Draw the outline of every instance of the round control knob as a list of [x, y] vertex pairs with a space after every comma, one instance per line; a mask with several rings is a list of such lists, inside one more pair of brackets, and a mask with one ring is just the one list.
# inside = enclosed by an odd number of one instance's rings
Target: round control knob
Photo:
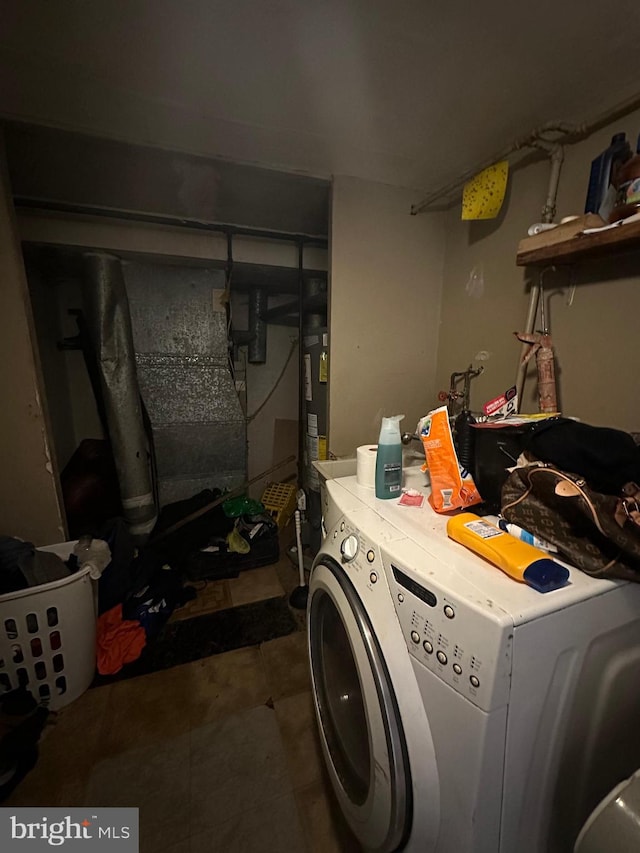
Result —
[[471, 675], [469, 680], [471, 684], [474, 688], [478, 688], [480, 685], [479, 679], [474, 675]]
[[426, 639], [423, 643], [423, 647], [425, 651], [429, 654], [433, 654], [433, 646], [431, 642], [427, 640]]
[[410, 636], [413, 643], [418, 644], [420, 641], [420, 635], [414, 630], [412, 630]]
[[454, 672], [458, 675], [462, 675], [462, 670], [461, 666], [457, 663], [453, 663], [453, 668]]
[[377, 583], [378, 579], [378, 575], [374, 572], [371, 572], [369, 578], [370, 576], [370, 582], [373, 584]]
[[402, 593], [399, 593], [397, 597], [400, 604], [404, 602], [404, 597]]
[[342, 541], [340, 548], [343, 562], [350, 562], [355, 558], [358, 552], [359, 545], [357, 537], [353, 534], [351, 534]]
[[453, 608], [449, 605], [445, 605], [444, 609], [444, 613], [447, 618], [452, 620], [455, 616], [455, 612]]
[[375, 555], [374, 551], [370, 549], [367, 553], [366, 557], [367, 557], [368, 562], [372, 563], [375, 559]]
[[440, 664], [445, 665], [447, 664], [447, 657], [445, 653], [443, 651], [439, 650], [436, 654], [436, 656]]

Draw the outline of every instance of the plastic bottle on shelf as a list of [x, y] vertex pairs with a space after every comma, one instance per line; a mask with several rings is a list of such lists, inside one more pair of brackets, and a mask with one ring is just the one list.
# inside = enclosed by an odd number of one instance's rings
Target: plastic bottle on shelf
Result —
[[598, 213], [606, 222], [616, 201], [616, 190], [618, 174], [621, 166], [632, 157], [632, 150], [624, 132], [614, 134], [608, 148], [592, 161], [585, 207], [585, 213]]
[[101, 577], [102, 573], [111, 561], [111, 553], [108, 544], [103, 540], [94, 538], [87, 534], [80, 537], [73, 549], [73, 553], [77, 559], [79, 569], [89, 567], [89, 574], [92, 579], [97, 580]]
[[375, 494], [377, 498], [384, 499], [400, 498], [402, 488], [402, 445], [399, 424], [405, 415], [397, 415], [387, 418], [383, 418], [378, 443], [376, 459], [375, 484]]
[[609, 221], [612, 222], [629, 217], [640, 210], [640, 136], [637, 143], [635, 155], [625, 162], [618, 171], [616, 183], [617, 189], [616, 202], [609, 216]]

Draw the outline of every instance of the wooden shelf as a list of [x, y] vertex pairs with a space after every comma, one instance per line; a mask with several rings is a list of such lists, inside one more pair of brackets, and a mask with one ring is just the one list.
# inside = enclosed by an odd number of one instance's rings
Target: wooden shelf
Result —
[[[633, 221], [602, 231], [590, 234], [578, 233], [565, 240], [544, 246], [534, 244], [535, 238], [526, 238], [520, 242], [515, 262], [520, 266], [550, 264], [569, 264], [579, 261], [631, 250], [640, 250], [640, 221]], [[527, 244], [530, 239], [533, 244], [530, 248]]]

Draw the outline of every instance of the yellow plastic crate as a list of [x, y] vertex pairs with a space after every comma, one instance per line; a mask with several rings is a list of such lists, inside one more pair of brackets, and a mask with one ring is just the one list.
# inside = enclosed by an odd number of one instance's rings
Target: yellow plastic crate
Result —
[[289, 521], [296, 509], [296, 487], [294, 484], [282, 483], [272, 483], [267, 486], [262, 496], [261, 501], [267, 510], [276, 522], [281, 530]]

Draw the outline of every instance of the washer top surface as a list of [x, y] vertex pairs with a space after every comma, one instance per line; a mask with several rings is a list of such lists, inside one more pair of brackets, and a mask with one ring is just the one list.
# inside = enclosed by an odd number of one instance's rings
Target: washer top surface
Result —
[[[357, 524], [358, 511], [352, 499], [357, 498], [362, 508], [367, 507], [398, 531], [399, 539], [405, 539], [402, 549], [406, 563], [413, 554], [412, 568], [418, 575], [423, 574], [426, 581], [435, 572], [442, 583], [446, 583], [454, 592], [465, 597], [475, 596], [488, 609], [495, 608], [509, 615], [515, 626], [573, 605], [580, 601], [609, 593], [627, 582], [592, 578], [577, 569], [567, 566], [570, 572], [569, 583], [560, 589], [543, 594], [512, 579], [496, 567], [448, 537], [446, 531], [447, 516], [436, 513], [426, 499], [429, 493], [428, 486], [419, 487], [426, 498], [421, 508], [400, 506], [397, 500], [378, 500], [373, 490], [358, 484], [355, 476], [326, 481], [328, 496]], [[411, 486], [418, 488], [418, 484], [412, 481]]]

